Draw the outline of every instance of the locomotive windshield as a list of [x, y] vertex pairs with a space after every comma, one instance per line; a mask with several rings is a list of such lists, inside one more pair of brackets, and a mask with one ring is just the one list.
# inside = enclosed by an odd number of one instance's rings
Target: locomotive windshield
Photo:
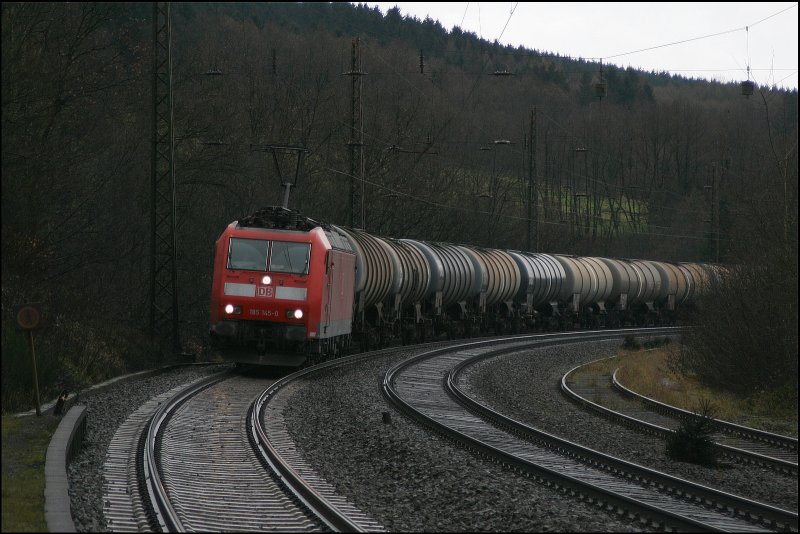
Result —
[[301, 243], [273, 241], [272, 246], [272, 250], [269, 265], [269, 270], [273, 272], [280, 272], [298, 274], [308, 274], [308, 268], [310, 248], [310, 244]]
[[269, 241], [253, 239], [231, 238], [228, 254], [228, 269], [235, 269], [265, 271], [267, 266], [267, 256]]
[[243, 270], [264, 271], [297, 274], [308, 274], [308, 269], [310, 249], [311, 245], [307, 243], [299, 243], [237, 238], [231, 237], [229, 247], [227, 269]]

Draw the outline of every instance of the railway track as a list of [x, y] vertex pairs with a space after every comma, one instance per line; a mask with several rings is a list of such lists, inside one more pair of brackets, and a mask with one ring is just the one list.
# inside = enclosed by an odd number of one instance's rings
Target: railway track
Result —
[[[616, 369], [613, 374], [602, 373], [581, 378], [577, 376], [577, 372], [589, 362], [571, 370], [562, 377], [561, 388], [565, 395], [580, 404], [626, 426], [665, 438], [673, 433], [683, 419], [699, 417], [694, 413], [679, 409], [637, 394], [618, 382]], [[711, 436], [721, 457], [733, 461], [750, 463], [770, 468], [782, 473], [797, 476], [798, 470], [797, 439], [766, 432], [719, 420], [714, 420], [716, 432]]]
[[381, 526], [341, 498], [300, 459], [278, 416], [266, 423], [258, 419], [269, 409], [272, 417], [280, 413], [282, 395], [262, 395], [267, 385], [264, 380], [223, 373], [184, 387], [176, 388], [146, 403], [119, 429], [110, 449], [106, 469], [107, 488], [105, 513], [110, 529], [117, 532], [178, 531], [287, 531], [299, 532], [382, 530]]
[[[463, 344], [459, 347], [429, 351], [393, 367], [384, 377], [383, 390], [385, 397], [406, 415], [457, 443], [527, 475], [542, 483], [644, 526], [648, 525], [665, 529], [749, 532], [756, 530], [797, 530], [797, 514], [705, 487], [620, 460], [547, 434], [507, 418], [468, 398], [458, 386], [459, 375], [465, 367], [486, 357], [558, 343], [597, 341], [629, 335], [632, 331], [605, 331], [520, 337]], [[676, 334], [676, 329], [646, 329], [648, 335]]]

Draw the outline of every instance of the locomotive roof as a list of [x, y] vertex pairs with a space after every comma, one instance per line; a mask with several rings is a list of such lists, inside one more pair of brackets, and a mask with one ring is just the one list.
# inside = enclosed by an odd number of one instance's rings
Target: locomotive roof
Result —
[[326, 225], [302, 215], [296, 210], [292, 210], [278, 206], [270, 206], [260, 209], [252, 214], [241, 218], [238, 222], [238, 228], [260, 228], [286, 230], [309, 231], [314, 228], [319, 227], [327, 228]]

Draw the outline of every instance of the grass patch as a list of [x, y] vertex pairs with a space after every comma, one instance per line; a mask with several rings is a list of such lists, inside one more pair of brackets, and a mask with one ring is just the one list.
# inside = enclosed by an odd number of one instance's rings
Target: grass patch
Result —
[[[682, 375], [670, 370], [667, 363], [673, 352], [681, 350], [677, 343], [669, 346], [647, 351], [621, 351], [619, 357], [612, 360], [620, 369], [617, 377], [619, 382], [631, 390], [659, 401], [691, 411], [697, 411], [699, 407], [707, 403], [713, 410], [716, 417], [723, 420], [782, 434], [797, 436], [797, 398], [794, 392], [776, 391], [764, 392], [747, 397], [741, 397], [728, 392], [714, 390], [701, 384], [696, 377]], [[791, 401], [786, 400], [787, 395], [792, 397]]]
[[2, 532], [46, 532], [47, 528], [44, 512], [44, 491], [45, 483], [44, 470], [47, 447], [60, 421], [59, 417], [50, 415], [17, 417], [8, 415], [2, 417]]
[[[611, 388], [611, 377], [614, 371], [619, 365], [619, 361], [618, 357], [612, 357], [588, 364], [580, 367], [570, 374], [567, 380], [567, 385], [574, 389], [579, 387], [600, 388]], [[615, 397], [595, 392], [587, 399], [594, 403], [612, 410], [619, 410], [620, 404]]]
[[595, 362], [581, 366], [568, 376], [568, 384], [586, 384], [591, 386], [595, 386], [599, 385], [600, 375], [611, 375], [616, 368], [620, 365], [620, 359], [618, 355], [617, 357], [608, 358]]

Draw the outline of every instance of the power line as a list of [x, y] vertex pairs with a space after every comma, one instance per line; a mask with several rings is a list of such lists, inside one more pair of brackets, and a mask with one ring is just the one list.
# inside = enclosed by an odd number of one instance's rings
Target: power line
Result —
[[510, 14], [500, 34], [500, 35], [497, 39], [498, 43], [502, 37], [511, 19], [519, 3], [518, 1], [511, 10]]
[[[744, 30], [751, 28], [769, 19], [781, 14], [790, 9], [797, 7], [796, 3], [753, 23], [724, 31], [701, 36], [663, 44], [608, 56], [596, 57], [579, 57], [579, 59], [600, 60], [606, 60], [656, 49], [719, 36]], [[560, 56], [556, 54], [539, 54], [543, 56], [570, 58], [570, 56]]]
[[[434, 201], [408, 193], [364, 179], [364, 183], [368, 184], [374, 187], [398, 196], [402, 196], [420, 203], [429, 205], [434, 207], [483, 215], [493, 215], [502, 219], [511, 220], [528, 221], [528, 217], [522, 217], [509, 214], [500, 215], [490, 212], [446, 204]], [[641, 235], [659, 237], [667, 237], [679, 239], [685, 239], [708, 240], [707, 235], [698, 236], [648, 232], [641, 232], [630, 229], [623, 232], [625, 234]], [[350, 178], [349, 173], [341, 171], [328, 167], [322, 167], [322, 169], [340, 175]], [[546, 220], [540, 220], [539, 223], [554, 226], [564, 226], [565, 223], [557, 222]], [[647, 227], [669, 229], [670, 227], [659, 226], [647, 221]], [[537, 203], [537, 206], [543, 208], [543, 204]], [[721, 239], [728, 240], [726, 237]]]

